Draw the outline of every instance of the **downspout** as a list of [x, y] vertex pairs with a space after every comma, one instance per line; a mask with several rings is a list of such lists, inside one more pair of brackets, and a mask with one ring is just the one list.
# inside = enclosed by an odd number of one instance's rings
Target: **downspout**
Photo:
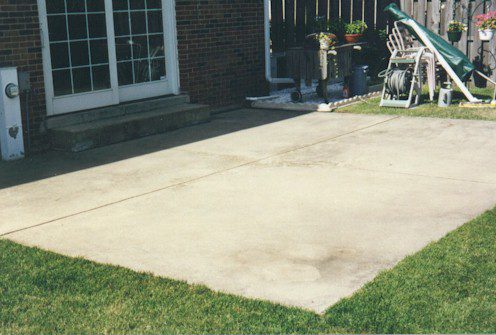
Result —
[[290, 78], [273, 78], [271, 71], [271, 64], [270, 41], [270, 19], [269, 15], [270, 11], [269, 5], [269, 0], [264, 0], [264, 24], [265, 46], [265, 70], [266, 78], [269, 83], [278, 84], [286, 84], [284, 83], [293, 84], [294, 80]]

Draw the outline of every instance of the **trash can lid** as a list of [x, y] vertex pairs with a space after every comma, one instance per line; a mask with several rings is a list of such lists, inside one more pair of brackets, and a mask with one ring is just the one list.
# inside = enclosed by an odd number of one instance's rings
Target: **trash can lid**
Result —
[[369, 67], [368, 65], [355, 65], [353, 68], [353, 70], [358, 70], [367, 71]]

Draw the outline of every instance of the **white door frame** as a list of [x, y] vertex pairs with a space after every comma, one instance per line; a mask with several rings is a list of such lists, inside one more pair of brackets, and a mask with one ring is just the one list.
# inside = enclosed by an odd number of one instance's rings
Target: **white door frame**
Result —
[[[177, 46], [177, 36], [175, 10], [175, 0], [162, 0], [162, 9], [164, 38], [166, 65], [166, 79], [158, 81], [141, 83], [119, 87], [119, 98], [120, 102], [124, 102], [164, 95], [169, 94], [179, 94], [179, 72]], [[111, 34], [115, 35], [113, 29]]]
[[[58, 97], [54, 97], [54, 88], [52, 74], [51, 58], [46, 7], [46, 0], [37, 0], [39, 15], [45, 89], [47, 115], [51, 116], [83, 110], [118, 104], [122, 102], [153, 97], [168, 94], [180, 94], [179, 72], [175, 7], [175, 0], [162, 0], [162, 9], [166, 64], [166, 79], [159, 81], [118, 87], [117, 66], [113, 20], [112, 4], [112, 0], [105, 0], [105, 9], [108, 46], [108, 54], [110, 73], [110, 80], [111, 88], [103, 90], [67, 95]], [[149, 89], [153, 87], [157, 89]]]
[[170, 81], [170, 86], [172, 90], [172, 94], [176, 95], [180, 94], [180, 85], [179, 58], [178, 51], [177, 32], [176, 9], [176, 0], [165, 0], [165, 2], [163, 1], [164, 20], [163, 20], [165, 36], [165, 45], [169, 47], [166, 48], [166, 70], [167, 76]]

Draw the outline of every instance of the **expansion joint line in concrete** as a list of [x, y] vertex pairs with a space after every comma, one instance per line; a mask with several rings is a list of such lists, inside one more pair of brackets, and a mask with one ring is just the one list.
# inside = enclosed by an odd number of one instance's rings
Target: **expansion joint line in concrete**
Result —
[[400, 116], [396, 116], [389, 119], [378, 122], [371, 125], [366, 126], [348, 132], [319, 140], [319, 141], [311, 143], [295, 148], [290, 149], [286, 151], [282, 152], [266, 157], [257, 160], [247, 164], [255, 163], [278, 156], [301, 150], [319, 144], [330, 141], [356, 133], [388, 122], [400, 118]]
[[455, 178], [431, 175], [419, 174], [405, 172], [397, 171], [391, 171], [374, 169], [370, 169], [350, 166], [350, 168], [357, 170], [372, 172], [388, 173], [409, 176], [425, 178], [438, 179], [443, 180], [460, 182], [469, 183], [482, 184], [491, 185], [495, 185], [496, 183], [493, 182], [464, 179]]
[[128, 201], [176, 187], [194, 182], [216, 175], [261, 162], [262, 161], [293, 152], [342, 137], [386, 123], [400, 117], [401, 116], [396, 116], [389, 119], [385, 120], [366, 126], [341, 134], [330, 137], [311, 143], [274, 154], [250, 161], [231, 167], [181, 182], [166, 186], [146, 192], [98, 206], [81, 211], [45, 221], [40, 223], [1, 234], [0, 237], [4, 237], [15, 233], [35, 228], [59, 221], [94, 211]]

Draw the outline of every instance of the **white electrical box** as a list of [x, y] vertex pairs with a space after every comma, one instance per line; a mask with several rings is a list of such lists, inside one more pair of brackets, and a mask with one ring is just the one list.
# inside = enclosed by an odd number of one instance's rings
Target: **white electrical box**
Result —
[[22, 124], [17, 69], [14, 67], [8, 67], [6, 68], [0, 68], [0, 149], [3, 160], [12, 160], [19, 159], [24, 157], [24, 148]]

